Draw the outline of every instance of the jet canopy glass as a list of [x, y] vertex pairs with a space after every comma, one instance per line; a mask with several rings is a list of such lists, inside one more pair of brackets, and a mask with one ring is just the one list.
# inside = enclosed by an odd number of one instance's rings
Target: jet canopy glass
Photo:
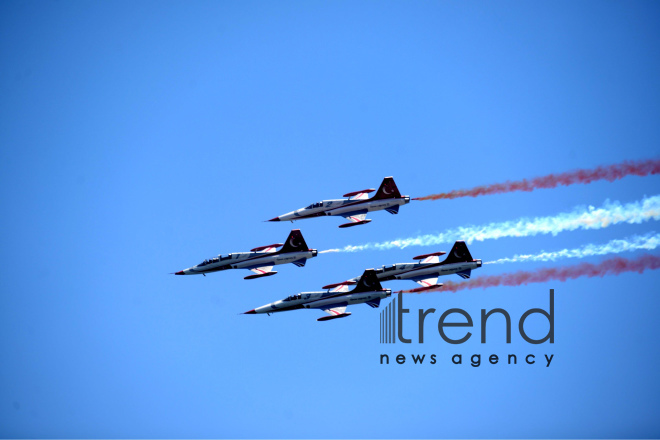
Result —
[[305, 208], [306, 209], [311, 209], [321, 207], [323, 206], [323, 204], [322, 202], [318, 202], [310, 205]]
[[227, 256], [220, 256], [209, 259], [205, 259], [203, 262], [198, 265], [198, 267], [206, 266], [207, 265], [216, 263], [223, 260], [231, 259], [231, 254]]
[[288, 301], [297, 300], [301, 299], [301, 294], [295, 294], [290, 296], [285, 299], [284, 300], [284, 301]]
[[217, 263], [219, 260], [219, 258], [215, 257], [217, 258], [206, 259], [201, 263], [197, 266], [205, 266], [209, 264]]

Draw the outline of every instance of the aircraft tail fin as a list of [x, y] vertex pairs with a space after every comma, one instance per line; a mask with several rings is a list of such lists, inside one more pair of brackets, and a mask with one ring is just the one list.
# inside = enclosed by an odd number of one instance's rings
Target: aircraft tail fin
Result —
[[383, 289], [377, 277], [374, 269], [367, 269], [363, 274], [358, 282], [356, 287], [350, 293], [370, 292], [379, 290]]
[[454, 245], [446, 258], [443, 263], [447, 264], [452, 263], [470, 262], [474, 260], [473, 259], [464, 241], [456, 241]]
[[377, 192], [373, 198], [374, 200], [381, 199], [401, 198], [401, 195], [394, 181], [393, 177], [385, 177], [382, 182]]
[[308, 251], [309, 249], [299, 229], [293, 229], [290, 233], [281, 249], [278, 253], [303, 252]]

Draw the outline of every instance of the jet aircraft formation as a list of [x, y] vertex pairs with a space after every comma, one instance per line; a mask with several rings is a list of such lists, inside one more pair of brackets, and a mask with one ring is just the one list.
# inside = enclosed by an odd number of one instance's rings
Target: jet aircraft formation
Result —
[[[413, 257], [416, 262], [395, 264], [377, 269], [366, 269], [361, 276], [341, 282], [324, 286], [322, 291], [299, 293], [249, 311], [244, 314], [265, 314], [302, 309], [319, 309], [329, 314], [316, 320], [322, 321], [351, 316], [345, 309], [350, 305], [364, 303], [375, 308], [379, 307], [381, 299], [389, 297], [393, 291], [381, 287], [381, 282], [396, 280], [410, 280], [422, 285], [415, 292], [441, 287], [438, 277], [455, 273], [463, 278], [470, 278], [472, 270], [481, 267], [482, 261], [473, 259], [464, 241], [457, 241], [443, 261], [438, 258], [447, 252], [437, 252]], [[308, 247], [299, 229], [293, 229], [285, 242], [256, 247], [247, 252], [232, 253], [207, 259], [196, 265], [174, 273], [178, 275], [191, 275], [211, 273], [231, 269], [247, 269], [255, 273], [243, 279], [253, 279], [275, 275], [274, 266], [291, 263], [303, 268], [309, 258], [317, 257], [318, 251]], [[397, 215], [400, 207], [410, 202], [410, 197], [401, 195], [392, 177], [385, 177], [374, 197], [367, 196], [375, 189], [366, 189], [345, 194], [343, 199], [324, 200], [274, 218], [268, 221], [291, 221], [326, 216], [341, 216], [350, 221], [338, 227], [342, 228], [361, 225], [371, 222], [366, 216], [369, 211], [385, 210]]]

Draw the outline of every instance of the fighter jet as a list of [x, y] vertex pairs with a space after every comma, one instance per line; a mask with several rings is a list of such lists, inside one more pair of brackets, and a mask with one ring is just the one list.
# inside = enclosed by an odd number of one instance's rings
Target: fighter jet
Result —
[[[244, 277], [244, 279], [252, 279], [275, 275], [277, 271], [271, 271], [274, 265], [292, 263], [300, 267], [305, 266], [307, 259], [316, 257], [319, 252], [315, 249], [309, 249], [299, 229], [295, 229], [290, 232], [285, 243], [272, 244], [255, 248], [248, 252], [234, 253], [205, 260], [201, 263], [192, 267], [175, 273], [175, 275], [186, 275], [203, 274], [230, 269], [248, 269], [256, 274]], [[276, 251], [277, 247], [281, 247], [280, 251]]]
[[410, 202], [410, 197], [401, 195], [392, 177], [385, 177], [376, 194], [371, 198], [367, 195], [375, 189], [367, 189], [344, 194], [347, 199], [341, 199], [325, 200], [271, 219], [269, 221], [289, 221], [325, 216], [341, 216], [351, 221], [338, 227], [343, 228], [365, 224], [372, 221], [366, 218], [368, 211], [386, 210], [392, 214], [397, 214], [400, 206]]
[[[439, 252], [421, 255], [412, 258], [420, 261], [409, 263], [399, 263], [374, 270], [380, 282], [392, 280], [411, 280], [423, 286], [412, 291], [417, 292], [441, 287], [443, 283], [438, 283], [438, 277], [443, 275], [456, 274], [465, 279], [470, 278], [472, 269], [482, 267], [482, 261], [473, 259], [464, 241], [456, 241], [445, 261], [439, 262], [439, 257], [447, 252]], [[355, 284], [359, 281], [361, 277], [322, 287], [328, 289]]]
[[345, 312], [347, 305], [365, 303], [373, 308], [379, 307], [381, 299], [391, 296], [391, 289], [383, 289], [373, 269], [368, 269], [363, 273], [352, 292], [346, 285], [338, 286], [336, 289], [318, 292], [304, 292], [292, 295], [282, 300], [271, 303], [246, 312], [244, 314], [265, 314], [301, 309], [322, 309], [331, 316], [322, 316], [316, 321], [323, 321], [350, 316], [351, 312]]

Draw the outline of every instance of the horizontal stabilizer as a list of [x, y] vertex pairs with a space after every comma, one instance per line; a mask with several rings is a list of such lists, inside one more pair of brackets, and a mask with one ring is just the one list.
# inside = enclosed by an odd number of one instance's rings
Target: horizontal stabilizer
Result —
[[457, 276], [458, 275], [464, 279], [469, 279], [471, 275], [471, 269], [466, 269], [466, 270], [459, 272], [457, 272]]
[[345, 228], [359, 225], [366, 224], [372, 221], [371, 219], [366, 219], [361, 221], [343, 224], [338, 226], [340, 228]]
[[295, 261], [294, 261], [291, 263], [299, 267], [304, 267], [306, 263], [307, 259], [305, 258]]
[[277, 271], [269, 271], [271, 272], [267, 272], [259, 274], [249, 275], [243, 278], [247, 280], [270, 276], [277, 274]]
[[339, 314], [338, 315], [324, 316], [322, 317], [317, 319], [317, 321], [325, 321], [340, 318], [346, 317], [351, 315], [350, 311], [345, 313]]
[[380, 304], [381, 298], [377, 298], [373, 300], [371, 300], [366, 302], [366, 304], [373, 308], [378, 308]]
[[386, 208], [386, 211], [392, 214], [398, 214], [400, 205], [396, 205], [388, 208]]

